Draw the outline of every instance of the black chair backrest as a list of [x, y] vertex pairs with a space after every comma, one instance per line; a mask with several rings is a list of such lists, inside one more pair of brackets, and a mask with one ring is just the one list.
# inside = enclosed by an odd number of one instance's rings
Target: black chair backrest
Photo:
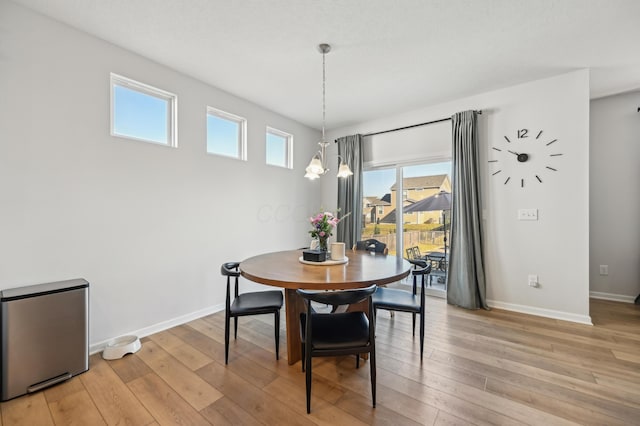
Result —
[[384, 253], [387, 246], [386, 244], [379, 241], [375, 239], [369, 239], [365, 240], [359, 241], [355, 243], [355, 250], [365, 250], [372, 251], [376, 253]]
[[368, 287], [357, 289], [334, 291], [310, 291], [298, 288], [297, 293], [306, 300], [317, 302], [322, 304], [335, 305], [345, 305], [358, 303], [370, 297], [376, 291], [377, 286], [374, 284]]
[[227, 277], [227, 295], [226, 304], [228, 309], [230, 305], [230, 278], [235, 277], [234, 295], [238, 298], [239, 292], [239, 281], [238, 279], [240, 275], [239, 268], [239, 262], [228, 262], [221, 265], [221, 274]]
[[239, 270], [238, 272], [239, 262], [228, 262], [221, 265], [221, 274], [225, 276], [233, 276], [235, 277], [240, 275], [240, 274]]
[[406, 249], [407, 259], [410, 260], [416, 260], [421, 258], [421, 255], [420, 250], [418, 246], [414, 246]]

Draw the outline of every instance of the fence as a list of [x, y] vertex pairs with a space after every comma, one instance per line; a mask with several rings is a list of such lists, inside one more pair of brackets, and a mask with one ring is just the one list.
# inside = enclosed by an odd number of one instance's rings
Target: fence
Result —
[[[444, 246], [444, 231], [405, 231], [403, 234], [404, 246], [408, 247], [424, 245], [431, 245]], [[396, 233], [389, 233], [387, 234], [380, 234], [362, 235], [362, 239], [373, 238], [381, 242], [386, 244], [390, 252], [396, 252]]]

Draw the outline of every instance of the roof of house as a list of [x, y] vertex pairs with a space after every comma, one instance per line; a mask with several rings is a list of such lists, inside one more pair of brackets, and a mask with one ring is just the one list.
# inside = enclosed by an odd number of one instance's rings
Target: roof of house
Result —
[[377, 206], [386, 206], [390, 205], [390, 199], [389, 201], [379, 198], [375, 196], [367, 196], [363, 198], [366, 200], [366, 205]]
[[[436, 175], [404, 178], [403, 181], [403, 188], [406, 190], [424, 188], [440, 188], [448, 177], [445, 173], [440, 175]], [[392, 192], [396, 190], [396, 182], [391, 187]]]
[[396, 223], [396, 209], [394, 209], [386, 215], [381, 219], [380, 218], [380, 223]]

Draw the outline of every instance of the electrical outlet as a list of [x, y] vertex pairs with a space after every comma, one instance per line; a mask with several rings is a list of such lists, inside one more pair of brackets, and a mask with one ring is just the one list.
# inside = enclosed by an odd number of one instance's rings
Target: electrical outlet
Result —
[[538, 282], [538, 276], [536, 275], [529, 275], [528, 278], [528, 285], [531, 287], [538, 287], [539, 283]]
[[608, 274], [608, 265], [600, 265], [599, 268], [599, 274], [602, 276], [607, 276]]
[[518, 212], [518, 220], [530, 220], [534, 221], [538, 220], [538, 213], [537, 209], [519, 209]]

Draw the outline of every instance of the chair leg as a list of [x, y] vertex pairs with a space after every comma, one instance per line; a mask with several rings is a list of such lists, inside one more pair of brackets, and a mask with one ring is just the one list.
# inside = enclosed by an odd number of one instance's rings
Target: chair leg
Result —
[[234, 339], [237, 339], [238, 321], [238, 318], [236, 317], [234, 317]]
[[416, 314], [414, 313], [412, 313], [412, 323], [413, 329], [412, 327], [413, 333], [412, 331], [412, 336], [415, 337], [415, 332], [416, 318]]
[[373, 406], [375, 409], [376, 405], [376, 362], [375, 349], [374, 347], [370, 353], [370, 372], [371, 382], [372, 400]]
[[425, 324], [424, 311], [420, 313], [420, 355], [421, 361], [423, 357], [424, 345], [424, 334]]
[[356, 354], [356, 369], [359, 369], [360, 363], [360, 355], [358, 354]]
[[305, 356], [305, 344], [306, 343], [302, 342], [301, 347], [301, 351], [302, 359], [301, 364], [302, 372], [305, 372], [306, 357]]
[[280, 322], [280, 311], [278, 310], [276, 311], [275, 312], [275, 342], [276, 356], [276, 360], [279, 360], [279, 342]]
[[228, 364], [229, 344], [229, 336], [230, 320], [230, 316], [226, 312], [225, 319], [225, 364]]
[[311, 357], [308, 353], [305, 360], [306, 366], [306, 394], [307, 410], [307, 414], [311, 413], [310, 412], [311, 394], [312, 375], [311, 377], [312, 372], [312, 368]]

